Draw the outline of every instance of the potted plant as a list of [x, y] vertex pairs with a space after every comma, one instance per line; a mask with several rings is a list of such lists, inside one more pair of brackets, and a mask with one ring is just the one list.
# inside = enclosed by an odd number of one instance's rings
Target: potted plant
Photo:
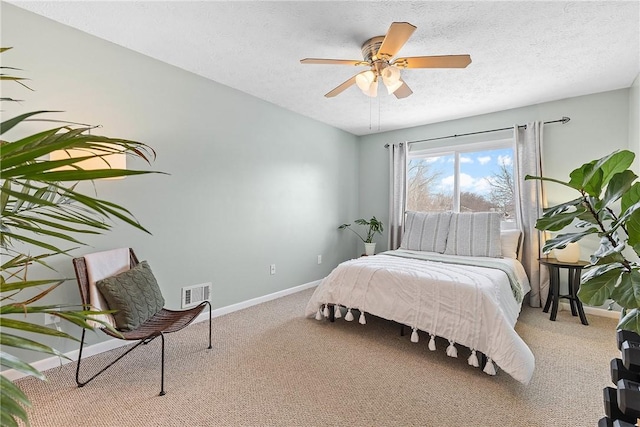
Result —
[[[111, 168], [105, 158], [112, 153], [123, 153], [149, 162], [156, 156], [152, 148], [139, 142], [90, 134], [93, 126], [77, 126], [67, 122], [59, 122], [59, 126], [12, 141], [0, 140], [0, 251], [3, 261], [0, 267], [0, 321], [1, 365], [44, 380], [45, 376], [30, 364], [13, 355], [11, 349], [25, 349], [67, 358], [64, 354], [32, 337], [27, 338], [24, 333], [78, 340], [70, 334], [34, 322], [32, 317], [15, 318], [16, 314], [48, 313], [81, 327], [92, 328], [87, 322], [94, 315], [106, 312], [89, 311], [89, 307], [66, 304], [44, 304], [43, 299], [57, 287], [69, 279], [58, 277], [32, 278], [26, 274], [36, 263], [52, 271], [47, 262], [54, 257], [68, 254], [72, 249], [63, 247], [69, 244], [76, 246], [84, 244], [76, 236], [107, 233], [113, 226], [107, 219], [116, 218], [144, 232], [148, 232], [127, 209], [114, 203], [84, 194], [76, 189], [77, 182], [105, 178], [122, 177], [153, 172]], [[18, 425], [18, 419], [25, 425], [29, 424], [26, 408], [31, 405], [26, 395], [7, 378], [0, 374], [0, 425]], [[48, 111], [35, 111], [8, 118], [0, 124], [0, 136], [4, 139], [6, 132], [17, 126], [19, 127]], [[86, 152], [84, 156], [60, 160], [50, 160], [51, 152], [67, 150]], [[83, 169], [79, 163], [90, 158], [104, 159], [104, 168], [95, 170]], [[26, 87], [21, 78], [3, 74], [2, 80], [15, 81]], [[16, 101], [11, 98], [2, 97], [1, 101]], [[1, 53], [11, 48], [0, 48]], [[10, 67], [1, 68], [16, 70]]]
[[629, 169], [636, 154], [627, 150], [621, 150], [585, 164], [571, 172], [569, 182], [546, 177], [528, 176], [524, 179], [535, 179], [552, 182], [568, 187], [578, 192], [578, 197], [544, 210], [542, 217], [537, 220], [536, 229], [543, 231], [559, 231], [570, 225], [576, 227], [572, 231], [560, 234], [547, 241], [542, 250], [547, 253], [556, 248], [562, 248], [587, 236], [593, 235], [599, 237], [599, 247], [590, 257], [591, 267], [583, 274], [578, 296], [582, 302], [594, 306], [600, 306], [609, 298], [624, 308], [617, 328], [640, 333], [640, 264], [637, 259], [640, 254], [640, 182], [636, 182], [637, 175]]
[[384, 232], [382, 221], [377, 220], [375, 216], [371, 216], [373, 217], [368, 221], [362, 218], [354, 221], [355, 224], [366, 226], [368, 227], [366, 238], [364, 238], [357, 232], [351, 228], [351, 224], [343, 224], [338, 227], [339, 230], [348, 229], [358, 236], [365, 244], [365, 254], [369, 256], [375, 254], [375, 248], [376, 244], [373, 240], [374, 235], [377, 233], [382, 234], [383, 230]]

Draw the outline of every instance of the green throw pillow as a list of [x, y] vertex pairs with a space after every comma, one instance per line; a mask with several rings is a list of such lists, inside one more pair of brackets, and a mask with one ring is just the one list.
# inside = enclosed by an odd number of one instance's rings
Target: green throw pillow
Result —
[[123, 331], [134, 330], [153, 316], [163, 308], [165, 302], [157, 282], [147, 262], [143, 261], [132, 269], [96, 282], [96, 286], [101, 293], [108, 305], [110, 310], [118, 310], [113, 314], [116, 324], [116, 328]]

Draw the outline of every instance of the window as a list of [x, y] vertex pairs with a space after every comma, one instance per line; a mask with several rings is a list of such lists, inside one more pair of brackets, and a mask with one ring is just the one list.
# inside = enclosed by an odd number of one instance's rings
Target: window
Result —
[[409, 153], [407, 180], [407, 210], [420, 211], [446, 211], [463, 212], [496, 211], [504, 213], [504, 221], [515, 221], [515, 207], [514, 154], [512, 140], [502, 140], [485, 143], [435, 149], [413, 151]]

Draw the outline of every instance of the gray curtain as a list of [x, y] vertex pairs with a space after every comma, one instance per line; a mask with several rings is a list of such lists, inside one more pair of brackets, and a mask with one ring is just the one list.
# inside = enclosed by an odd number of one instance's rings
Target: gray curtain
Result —
[[544, 244], [544, 234], [535, 228], [536, 221], [542, 214], [543, 209], [546, 205], [543, 182], [539, 180], [524, 181], [525, 175], [543, 176], [542, 160], [543, 134], [543, 122], [528, 123], [525, 127], [514, 126], [516, 159], [517, 189], [516, 194], [520, 201], [516, 205], [519, 225], [525, 235], [522, 250], [522, 263], [529, 278], [532, 290], [531, 290], [529, 304], [533, 307], [539, 307], [545, 303], [549, 292], [549, 276], [546, 268], [541, 268], [538, 260], [542, 255], [542, 248]]
[[389, 144], [390, 188], [389, 194], [390, 200], [388, 232], [388, 249], [391, 250], [397, 249], [400, 245], [402, 237], [406, 202], [406, 182], [407, 160], [407, 143], [396, 143], [394, 144]]

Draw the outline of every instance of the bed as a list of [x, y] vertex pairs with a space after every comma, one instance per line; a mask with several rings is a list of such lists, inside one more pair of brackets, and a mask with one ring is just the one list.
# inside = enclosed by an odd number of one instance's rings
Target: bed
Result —
[[457, 357], [459, 348], [465, 347], [469, 353], [468, 364], [480, 368], [478, 353], [486, 355], [487, 359], [483, 371], [490, 375], [496, 375], [494, 364], [519, 381], [527, 385], [533, 374], [535, 360], [532, 352], [514, 329], [524, 296], [530, 289], [524, 269], [517, 258], [519, 231], [508, 233], [500, 230], [500, 215], [493, 213], [436, 213], [408, 212], [401, 249], [342, 262], [318, 286], [307, 305], [305, 315], [320, 320], [327, 318], [334, 309], [335, 317], [355, 321], [354, 310], [360, 323], [365, 324], [368, 313], [412, 328], [411, 341], [418, 342], [421, 334], [427, 340], [430, 350], [436, 350], [435, 336], [448, 339], [447, 355]]

